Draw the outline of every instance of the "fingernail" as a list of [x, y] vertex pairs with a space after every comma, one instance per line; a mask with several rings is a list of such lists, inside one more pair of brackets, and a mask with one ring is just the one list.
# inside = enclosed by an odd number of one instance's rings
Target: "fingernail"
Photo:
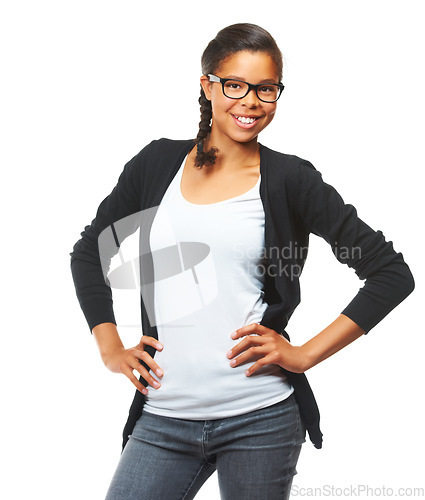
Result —
[[148, 390], [145, 388], [144, 390], [143, 388], [141, 392], [145, 395], [149, 394], [148, 393]]
[[159, 376], [162, 376], [163, 375], [163, 371], [161, 369], [157, 369], [155, 373]]
[[230, 358], [232, 354], [232, 350], [229, 350], [226, 354], [226, 356]]
[[162, 349], [163, 347], [163, 345], [159, 343], [158, 344], [157, 342], [155, 347], [158, 349]]
[[236, 360], [232, 360], [231, 362], [230, 360], [230, 365], [233, 366], [236, 364]]
[[156, 381], [153, 382], [153, 387], [157, 389], [160, 387], [160, 384]]
[[248, 369], [245, 373], [246, 376], [249, 376], [250, 374]]
[[235, 338], [237, 334], [236, 330], [235, 332], [232, 332], [231, 334], [231, 338]]

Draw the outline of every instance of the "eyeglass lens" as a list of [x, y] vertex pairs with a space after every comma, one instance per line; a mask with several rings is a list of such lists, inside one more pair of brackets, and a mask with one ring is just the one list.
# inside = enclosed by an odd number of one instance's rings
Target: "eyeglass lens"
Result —
[[[230, 81], [225, 82], [223, 88], [225, 96], [232, 98], [242, 98], [247, 94], [249, 89], [248, 84], [238, 81]], [[267, 102], [272, 102], [276, 100], [279, 96], [280, 89], [277, 85], [271, 84], [265, 84], [257, 87], [257, 94], [260, 99]]]

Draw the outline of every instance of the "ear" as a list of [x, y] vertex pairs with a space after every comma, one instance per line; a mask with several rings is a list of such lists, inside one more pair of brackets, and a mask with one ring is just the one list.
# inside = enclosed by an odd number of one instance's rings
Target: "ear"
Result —
[[200, 78], [200, 82], [206, 97], [210, 102], [211, 100], [211, 93], [212, 81], [211, 83], [206, 75], [204, 75]]

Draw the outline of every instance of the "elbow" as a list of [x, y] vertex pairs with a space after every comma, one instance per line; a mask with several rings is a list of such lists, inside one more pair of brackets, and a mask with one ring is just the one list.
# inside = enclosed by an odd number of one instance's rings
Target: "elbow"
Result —
[[415, 288], [415, 281], [413, 275], [410, 270], [406, 263], [406, 269], [404, 275], [404, 281], [402, 289], [404, 295], [403, 299], [405, 298], [413, 292]]
[[396, 292], [395, 294], [398, 298], [397, 302], [399, 303], [409, 296], [413, 291], [415, 287], [415, 281], [412, 273], [408, 265], [404, 261], [399, 263], [398, 268], [396, 272], [396, 281], [394, 284], [396, 288]]
[[397, 263], [395, 263], [389, 268], [385, 270], [381, 270], [379, 278], [380, 284], [384, 286], [386, 290], [382, 297], [385, 303], [391, 307], [391, 309], [395, 307], [407, 298], [413, 291], [415, 287], [415, 281], [412, 273], [408, 265], [403, 260], [399, 259]]

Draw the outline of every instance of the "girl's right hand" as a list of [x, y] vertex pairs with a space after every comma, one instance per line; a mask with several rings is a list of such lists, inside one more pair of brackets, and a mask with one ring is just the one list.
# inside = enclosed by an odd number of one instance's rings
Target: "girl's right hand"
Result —
[[127, 349], [120, 347], [103, 356], [103, 360], [106, 367], [114, 373], [123, 373], [132, 382], [137, 389], [145, 395], [149, 394], [148, 391], [133, 373], [134, 369], [144, 378], [147, 383], [157, 389], [161, 386], [160, 384], [139, 361], [140, 360], [152, 369], [155, 374], [159, 377], [163, 377], [163, 372], [159, 366], [149, 354], [144, 349], [147, 344], [160, 351], [163, 349], [163, 345], [158, 341], [152, 337], [143, 335], [138, 345], [132, 348]]

